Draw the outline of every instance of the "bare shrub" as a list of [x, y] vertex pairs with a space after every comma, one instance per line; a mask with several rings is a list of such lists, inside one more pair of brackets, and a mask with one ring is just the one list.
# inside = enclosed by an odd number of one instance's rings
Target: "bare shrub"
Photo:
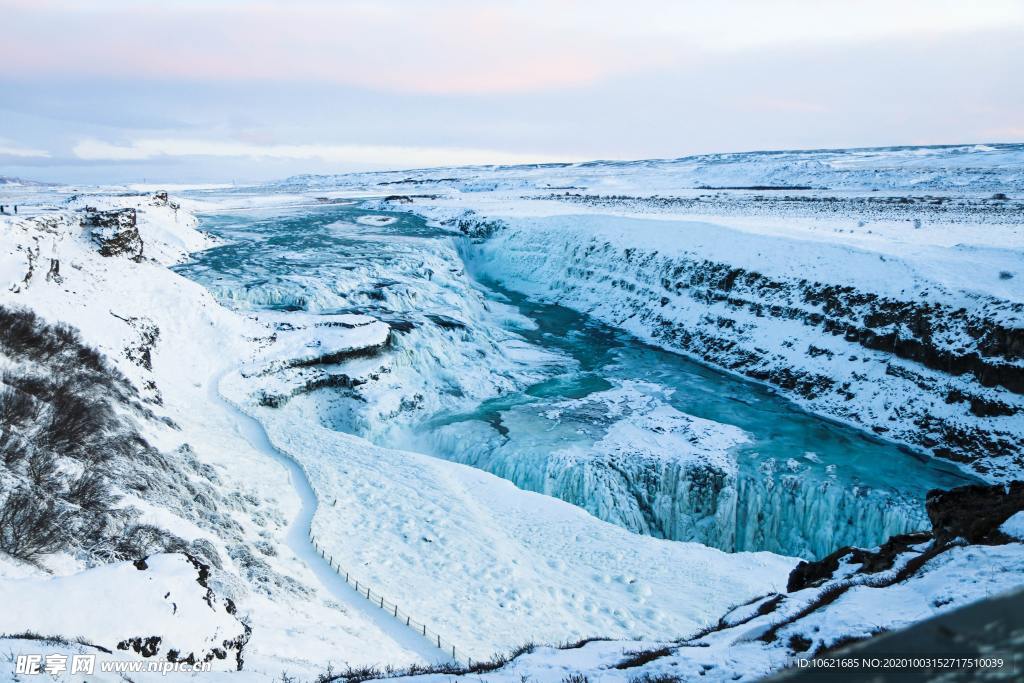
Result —
[[77, 330], [64, 323], [48, 324], [29, 309], [0, 307], [0, 350], [17, 359], [33, 361], [45, 365], [58, 365], [73, 373], [84, 389], [103, 387], [116, 390], [124, 397], [133, 396], [137, 393], [127, 379], [120, 371], [109, 365], [101, 353], [83, 342]]
[[114, 551], [119, 559], [135, 560], [144, 558], [154, 554], [173, 552], [186, 553], [189, 548], [188, 544], [181, 538], [169, 532], [154, 526], [146, 524], [134, 524], [127, 528], [121, 536], [116, 539]]
[[26, 474], [29, 480], [37, 490], [53, 494], [60, 486], [61, 481], [58, 471], [58, 466], [56, 459], [52, 453], [44, 450], [35, 450], [28, 458], [26, 469]]
[[628, 683], [680, 683], [682, 679], [679, 677], [666, 673], [647, 673], [642, 676], [631, 678]]
[[116, 503], [118, 498], [110, 489], [105, 477], [97, 471], [87, 471], [69, 485], [65, 498], [70, 502], [78, 506], [83, 510], [94, 513], [101, 513], [110, 510]]
[[198, 558], [205, 563], [217, 569], [223, 569], [223, 563], [218, 552], [212, 543], [206, 539], [194, 539], [188, 546], [188, 552]]
[[27, 424], [38, 418], [41, 408], [40, 404], [30, 395], [10, 386], [4, 386], [0, 391], [0, 423], [6, 427]]
[[[5, 360], [0, 379], [0, 484], [15, 493], [0, 498], [5, 516], [0, 549], [19, 557], [31, 558], [55, 548], [76, 550], [98, 562], [135, 559], [155, 553], [189, 551], [183, 539], [152, 526], [132, 524], [139, 514], [131, 508], [120, 509], [111, 481], [115, 476], [122, 489], [164, 504], [208, 527], [240, 534], [242, 528], [233, 520], [217, 516], [218, 499], [215, 490], [206, 483], [192, 482], [186, 471], [190, 468], [198, 472], [198, 461], [190, 451], [171, 458], [146, 442], [133, 418], [152, 419], [128, 378], [108, 364], [102, 353], [84, 344], [77, 330], [65, 324], [49, 324], [30, 310], [0, 306], [0, 359]], [[219, 563], [215, 548], [200, 545], [196, 553]]]
[[42, 436], [47, 447], [58, 452], [63, 452], [71, 456], [86, 456], [90, 460], [96, 462], [104, 459], [102, 449], [97, 448], [113, 425], [113, 415], [109, 407], [100, 401], [69, 392], [61, 392], [55, 394], [50, 401], [51, 411], [48, 416]]
[[523, 655], [530, 654], [536, 649], [537, 645], [531, 641], [514, 648], [507, 653], [495, 653], [490, 660], [477, 662], [475, 660], [467, 670], [472, 673], [486, 673], [500, 669], [513, 660]]
[[59, 510], [52, 498], [43, 498], [39, 492], [21, 488], [10, 493], [0, 508], [0, 550], [12, 556], [30, 562], [40, 555], [60, 551], [66, 546], [66, 538], [64, 532], [65, 514]]
[[593, 636], [580, 639], [566, 641], [558, 645], [558, 649], [566, 650], [571, 649], [579, 649], [590, 643], [595, 642], [609, 641], [612, 638], [599, 636]]
[[5, 386], [0, 392], [0, 458], [9, 469], [26, 456], [28, 447], [27, 438], [33, 424], [42, 412], [42, 404], [31, 396], [13, 387]]
[[615, 668], [622, 670], [642, 666], [656, 660], [670, 655], [675, 651], [675, 647], [670, 646], [656, 649], [642, 650], [625, 652], [626, 658], [615, 665]]
[[0, 344], [12, 355], [24, 355], [28, 350], [40, 345], [39, 335], [36, 328], [39, 323], [38, 317], [29, 309], [11, 309], [0, 307]]
[[29, 309], [0, 307], [0, 346], [12, 356], [25, 358], [44, 363], [61, 354], [66, 354], [88, 369], [94, 371], [104, 371], [108, 370], [101, 354], [85, 345], [75, 329], [63, 323], [52, 325], [45, 322]]
[[8, 370], [3, 372], [2, 381], [3, 383], [19, 391], [30, 396], [39, 401], [44, 401], [48, 400], [51, 394], [51, 383], [48, 378], [37, 374], [18, 374]]

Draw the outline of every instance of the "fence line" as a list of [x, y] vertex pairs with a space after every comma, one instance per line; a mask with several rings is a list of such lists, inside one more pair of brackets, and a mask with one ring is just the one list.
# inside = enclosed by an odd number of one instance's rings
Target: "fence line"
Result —
[[[354, 588], [356, 593], [378, 606], [381, 610], [385, 610], [400, 623], [404, 619], [404, 624], [428, 640], [439, 650], [452, 653], [452, 657], [458, 664], [462, 661], [472, 668], [473, 660], [463, 654], [452, 642], [441, 637], [439, 633], [428, 628], [426, 624], [416, 621], [410, 614], [399, 609], [398, 605], [385, 599], [383, 595], [374, 592], [370, 587], [351, 578], [351, 574], [334, 561], [334, 556], [327, 553], [313, 535], [313, 522], [316, 518], [315, 511], [323, 499], [316, 490], [316, 480], [311, 477], [305, 463], [287, 451], [275, 445], [270, 439], [270, 435], [259, 421], [247, 412], [238, 404], [221, 395], [218, 389], [223, 374], [218, 376], [213, 385], [214, 393], [225, 403], [257, 424], [262, 431], [270, 448], [278, 455], [288, 459], [298, 467], [312, 491], [316, 505], [309, 523], [308, 538], [313, 547], [341, 577], [345, 577], [345, 583]], [[366, 588], [366, 594], [362, 593]]]
[[[361, 596], [379, 607], [382, 611], [386, 610], [391, 616], [427, 639], [436, 647], [446, 653], [450, 652], [453, 660], [457, 662], [463, 662], [471, 667], [473, 661], [457, 649], [456, 645], [400, 609], [397, 604], [388, 601], [381, 595], [376, 593], [366, 585], [351, 577], [350, 573], [334, 562], [333, 555], [329, 555], [319, 543], [313, 533], [312, 527], [315, 516], [315, 511], [308, 532], [308, 539], [326, 562]], [[318, 508], [321, 498], [314, 479], [310, 474], [304, 462], [286, 450], [278, 448], [270, 441], [270, 446], [278, 453], [297, 465], [313, 492]], [[262, 426], [258, 420], [239, 406], [228, 401], [237, 410]], [[268, 442], [271, 438], [266, 434]]]
[[425, 638], [433, 645], [446, 653], [450, 652], [453, 660], [471, 665], [471, 660], [460, 652], [455, 645], [430, 628], [425, 624], [414, 619], [407, 613], [400, 609], [397, 604], [389, 601], [374, 591], [364, 583], [352, 578], [349, 572], [344, 570], [320, 544], [310, 529], [309, 540], [322, 557], [360, 596]]

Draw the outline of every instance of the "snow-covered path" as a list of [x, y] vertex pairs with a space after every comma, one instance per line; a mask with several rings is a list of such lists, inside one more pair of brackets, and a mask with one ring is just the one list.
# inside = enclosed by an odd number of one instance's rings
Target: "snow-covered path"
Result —
[[285, 541], [299, 559], [305, 562], [325, 590], [339, 602], [367, 619], [402, 647], [418, 654], [428, 663], [449, 662], [451, 658], [383, 611], [375, 607], [360, 595], [323, 559], [310, 540], [311, 525], [318, 503], [315, 493], [304, 471], [294, 460], [274, 447], [261, 424], [228, 401], [219, 392], [220, 380], [231, 370], [225, 369], [213, 376], [208, 384], [208, 394], [211, 402], [224, 408], [239, 435], [255, 449], [278, 462], [287, 470], [290, 482], [301, 502], [298, 513], [291, 521], [286, 532]]

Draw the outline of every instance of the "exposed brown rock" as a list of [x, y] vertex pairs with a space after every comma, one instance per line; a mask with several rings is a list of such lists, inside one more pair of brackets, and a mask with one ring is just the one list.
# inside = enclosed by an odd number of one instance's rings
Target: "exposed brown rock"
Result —
[[947, 491], [935, 490], [928, 492], [926, 508], [937, 541], [946, 541], [960, 537], [971, 543], [986, 544], [1005, 543], [1008, 539], [997, 528], [1011, 516], [1024, 509], [1024, 481], [1017, 480], [1004, 485], [973, 485], [961, 487]]
[[143, 252], [143, 242], [137, 227], [137, 218], [135, 209], [131, 208], [106, 210], [102, 211], [87, 207], [83, 221], [84, 226], [91, 229], [90, 237], [99, 247], [99, 253], [106, 257], [125, 255], [137, 261], [141, 260]]

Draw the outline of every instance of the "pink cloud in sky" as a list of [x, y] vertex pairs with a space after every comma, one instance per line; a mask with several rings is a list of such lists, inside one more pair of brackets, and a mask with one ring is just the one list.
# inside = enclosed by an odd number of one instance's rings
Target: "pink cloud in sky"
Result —
[[723, 53], [815, 44], [836, 44], [902, 36], [913, 37], [1024, 24], [1024, 4], [1005, 0], [965, 3], [906, 0], [897, 6], [878, 0], [820, 3], [771, 2], [685, 3], [668, 0], [634, 0], [630, 2], [555, 0], [517, 0], [503, 3], [474, 0], [325, 2], [316, 0], [239, 2], [226, 0], [159, 2], [152, 0], [94, 0], [84, 3], [55, 0], [0, 0], [5, 25], [0, 57], [7, 64], [17, 64], [21, 76], [91, 76], [245, 81], [278, 80], [339, 84], [413, 92], [485, 94], [583, 86], [604, 79], [663, 68], [695, 68]]
[[1024, 31], [1024, 3], [1019, 0], [829, 0], [730, 0], [726, 2], [671, 0], [156, 0], [0, 0], [0, 82], [2, 175], [47, 173], [49, 178], [140, 178], [215, 179], [459, 163], [662, 157], [701, 152], [1019, 139], [1024, 100], [1018, 86]]
[[69, 75], [241, 81], [262, 80], [312, 81], [416, 92], [447, 93], [524, 91], [586, 84], [651, 62], [657, 51], [637, 52], [631, 56], [598, 44], [585, 49], [534, 23], [535, 17], [516, 15], [483, 6], [462, 10], [434, 9], [428, 4], [379, 6], [364, 4], [258, 3], [180, 8], [143, 3], [116, 9], [87, 9], [44, 1], [37, 3], [16, 2], [6, 13], [6, 38], [0, 45], [0, 59], [19, 65], [22, 76]]

